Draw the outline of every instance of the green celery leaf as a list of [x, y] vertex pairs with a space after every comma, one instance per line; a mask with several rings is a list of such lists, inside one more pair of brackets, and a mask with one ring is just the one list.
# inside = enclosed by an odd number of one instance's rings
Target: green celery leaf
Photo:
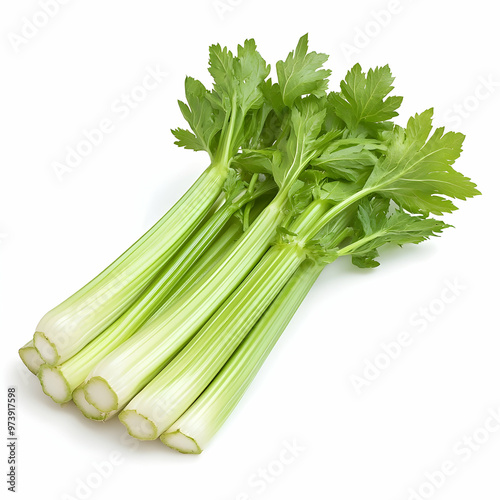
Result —
[[231, 168], [230, 168], [223, 187], [223, 191], [227, 200], [232, 200], [241, 193], [241, 191], [247, 187], [247, 183], [242, 180], [238, 172]]
[[273, 163], [280, 161], [281, 152], [270, 149], [262, 149], [260, 150], [244, 150], [235, 156], [232, 163], [232, 167], [251, 173], [259, 173], [268, 174], [272, 173]]
[[378, 256], [377, 249], [383, 245], [389, 243], [399, 245], [410, 243], [417, 244], [433, 236], [438, 236], [445, 228], [452, 227], [438, 220], [420, 215], [412, 215], [398, 207], [389, 215], [389, 201], [375, 197], [369, 201], [365, 199], [359, 203], [357, 224], [355, 224], [356, 236], [353, 242], [343, 250], [343, 254], [349, 254], [353, 256], [353, 263], [359, 267], [375, 267], [379, 264], [374, 260]]
[[285, 61], [279, 61], [276, 65], [278, 80], [283, 102], [286, 106], [291, 107], [298, 98], [305, 95], [313, 95], [317, 97], [322, 97], [327, 89], [328, 83], [327, 79], [332, 71], [320, 68], [328, 59], [328, 55], [314, 52], [308, 52], [308, 35], [306, 34], [300, 38], [295, 51], [290, 52]]
[[310, 204], [314, 198], [314, 193], [316, 186], [314, 182], [303, 182], [299, 180], [294, 183], [289, 192], [289, 198], [291, 202], [292, 214], [297, 215], [303, 212]]
[[375, 248], [374, 250], [366, 252], [360, 255], [356, 254], [352, 256], [352, 262], [356, 267], [363, 268], [374, 268], [379, 266], [381, 264], [375, 260], [379, 255], [378, 251]]
[[243, 128], [243, 139], [240, 146], [244, 150], [259, 150], [271, 146], [275, 141], [278, 132], [275, 127], [275, 116], [270, 106], [263, 102], [261, 107], [249, 111], [246, 116]]
[[299, 178], [303, 181], [313, 183], [319, 186], [324, 182], [325, 182], [330, 178], [326, 172], [318, 170], [312, 168], [308, 168], [302, 172]]
[[455, 206], [448, 198], [464, 199], [480, 194], [471, 180], [451, 167], [460, 155], [464, 136], [459, 133], [449, 132], [444, 134], [444, 128], [438, 128], [431, 136], [433, 110], [430, 109], [409, 119], [407, 128], [395, 127], [392, 139], [385, 158], [377, 163], [365, 186], [369, 190], [391, 199], [409, 212], [425, 214], [431, 213], [440, 215], [455, 210]]
[[310, 163], [314, 167], [325, 171], [331, 179], [339, 179], [351, 181], [357, 181], [362, 177], [368, 178], [371, 171], [377, 161], [375, 154], [361, 144], [344, 148], [338, 148], [338, 142], [334, 142], [324, 153]]
[[263, 100], [262, 92], [260, 88], [271, 69], [256, 50], [256, 44], [252, 38], [244, 42], [243, 46], [239, 45], [236, 58], [226, 47], [222, 48], [219, 44], [211, 46], [209, 50], [209, 70], [214, 80], [214, 90], [220, 104], [226, 111], [234, 111], [233, 107], [237, 105], [245, 115], [249, 110], [260, 106]]
[[220, 136], [216, 160], [224, 163], [232, 159], [241, 146], [248, 146], [257, 142], [261, 131], [265, 124], [267, 115], [270, 111], [269, 107], [263, 114], [258, 109], [264, 105], [262, 87], [271, 69], [256, 50], [255, 40], [246, 40], [243, 46], [239, 45], [236, 58], [229, 50], [218, 45], [211, 46], [209, 50], [209, 69], [214, 81], [214, 90], [209, 96], [212, 105], [224, 112], [224, 122]]
[[225, 110], [230, 112], [232, 104], [236, 98], [238, 83], [235, 76], [234, 63], [235, 59], [231, 51], [226, 47], [222, 48], [219, 44], [209, 46], [209, 71], [213, 78], [214, 84], [214, 100]]
[[276, 160], [273, 164], [272, 170], [275, 181], [281, 187], [289, 182], [294, 182], [307, 165], [320, 154], [334, 135], [330, 134], [324, 134], [320, 136], [326, 113], [325, 107], [326, 99], [319, 99], [311, 95], [296, 102], [290, 114], [290, 129], [289, 138], [281, 140], [277, 147], [282, 153], [281, 157]]
[[196, 151], [207, 151], [208, 147], [205, 143], [191, 132], [185, 129], [178, 128], [170, 130], [177, 140], [174, 142], [177, 146], [182, 147]]
[[310, 243], [312, 245], [316, 245], [326, 250], [338, 250], [338, 248], [345, 239], [351, 237], [354, 233], [353, 224], [356, 213], [355, 207], [351, 207], [336, 217], [323, 226], [319, 232]]
[[250, 109], [259, 108], [263, 101], [262, 87], [270, 71], [270, 67], [257, 51], [256, 44], [252, 38], [244, 42], [243, 46], [238, 45], [238, 56], [234, 64], [235, 75], [238, 83], [239, 105], [245, 114]]
[[185, 89], [187, 104], [179, 100], [179, 106], [182, 113], [191, 128], [192, 132], [179, 128], [172, 131], [173, 135], [177, 138], [176, 145], [197, 151], [205, 150], [212, 157], [217, 147], [216, 135], [221, 131], [224, 121], [224, 114], [213, 106], [209, 97], [210, 93], [201, 82], [188, 76], [185, 81]]
[[282, 112], [285, 106], [282, 95], [280, 87], [278, 83], [273, 83], [271, 79], [267, 79], [264, 83], [261, 88], [265, 101], [270, 105], [275, 112], [280, 113]]
[[389, 66], [379, 67], [369, 70], [367, 74], [363, 72], [360, 65], [356, 64], [347, 74], [345, 78], [341, 83], [341, 93], [330, 93], [329, 99], [333, 106], [337, 115], [345, 122], [350, 129], [354, 129], [362, 122], [382, 122], [390, 119], [398, 115], [396, 111], [401, 105], [402, 97], [393, 96], [386, 97], [393, 89], [392, 85], [394, 78], [391, 73]]
[[362, 188], [362, 184], [358, 183], [343, 181], [333, 181], [325, 183], [321, 187], [321, 191], [320, 196], [322, 199], [329, 200], [336, 203], [340, 202], [354, 195]]

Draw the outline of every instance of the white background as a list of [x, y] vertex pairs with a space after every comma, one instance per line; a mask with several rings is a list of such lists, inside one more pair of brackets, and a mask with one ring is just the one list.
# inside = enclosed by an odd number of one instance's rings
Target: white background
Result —
[[[21, 39], [25, 19], [43, 22], [37, 0], [3, 2], [0, 9], [1, 103], [0, 259], [1, 263], [2, 399], [9, 385], [17, 385], [19, 449], [18, 499], [56, 499], [85, 498], [77, 486], [90, 478], [102, 484], [86, 493], [88, 498], [161, 498], [222, 500], [327, 498], [385, 500], [429, 498], [460, 500], [499, 498], [500, 432], [482, 432], [490, 411], [499, 411], [498, 265], [499, 107], [500, 84], [498, 10], [494, 1], [333, 1], [199, 0], [189, 2], [68, 0], [44, 26], [24, 29], [32, 37]], [[37, 380], [21, 364], [16, 350], [28, 340], [41, 316], [93, 277], [158, 219], [206, 166], [206, 157], [175, 148], [169, 129], [183, 124], [175, 101], [182, 97], [185, 74], [207, 81], [207, 45], [218, 42], [233, 47], [252, 36], [269, 63], [284, 57], [306, 31], [313, 49], [331, 54], [332, 89], [357, 60], [364, 68], [389, 63], [396, 77], [396, 93], [405, 97], [398, 122], [403, 124], [411, 114], [435, 106], [437, 123], [466, 133], [465, 150], [457, 168], [474, 179], [484, 195], [461, 205], [459, 211], [446, 219], [455, 226], [438, 239], [412, 248], [384, 251], [379, 269], [361, 271], [342, 261], [327, 268], [233, 416], [202, 456], [183, 456], [156, 442], [123, 441], [124, 429], [117, 420], [103, 424], [87, 421], [69, 404], [60, 408], [42, 393]], [[58, 180], [52, 166], [105, 118], [113, 121], [114, 129], [75, 169]], [[358, 394], [352, 376], [362, 377], [367, 361], [384, 360], [382, 345], [396, 339], [404, 331], [414, 340]], [[115, 102], [139, 85], [150, 67], [169, 73], [129, 114]], [[455, 466], [439, 488], [426, 485], [426, 476], [441, 468], [446, 460]], [[118, 457], [110, 476], [96, 480], [95, 464]], [[294, 458], [278, 463], [286, 442], [299, 448]], [[7, 448], [2, 445], [1, 470], [6, 472]], [[447, 281], [460, 284], [454, 296], [447, 288]], [[425, 321], [421, 307], [435, 312]], [[471, 445], [459, 444], [467, 436], [474, 436]]]

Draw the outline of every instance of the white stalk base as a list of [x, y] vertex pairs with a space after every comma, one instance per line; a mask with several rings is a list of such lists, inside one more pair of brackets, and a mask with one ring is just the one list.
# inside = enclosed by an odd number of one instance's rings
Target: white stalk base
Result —
[[164, 432], [160, 437], [161, 441], [166, 445], [171, 448], [181, 453], [190, 454], [199, 454], [203, 451], [199, 446], [194, 439], [184, 434], [179, 430], [172, 432]]
[[66, 380], [58, 368], [45, 364], [42, 365], [38, 374], [38, 377], [42, 386], [44, 393], [53, 399], [57, 403], [61, 404], [71, 400], [72, 396], [71, 390]]
[[73, 400], [75, 404], [85, 417], [93, 420], [100, 421], [104, 421], [109, 419], [118, 412], [114, 411], [107, 413], [101, 412], [93, 406], [86, 400], [85, 395], [83, 388], [79, 387], [73, 391]]
[[34, 346], [32, 342], [30, 342], [23, 347], [19, 349], [18, 353], [21, 359], [28, 369], [35, 375], [37, 375], [41, 366], [45, 363]]
[[56, 348], [54, 344], [49, 341], [45, 335], [41, 332], [36, 331], [34, 335], [33, 340], [34, 345], [36, 349], [41, 357], [47, 364], [52, 365], [56, 365], [59, 359], [59, 355]]
[[120, 413], [119, 418], [122, 423], [126, 426], [127, 430], [132, 437], [142, 440], [155, 440], [159, 435], [156, 425], [150, 420], [134, 410], [125, 410]]
[[84, 386], [85, 397], [88, 402], [101, 412], [107, 413], [118, 409], [118, 397], [106, 380], [101, 377], [92, 377]]

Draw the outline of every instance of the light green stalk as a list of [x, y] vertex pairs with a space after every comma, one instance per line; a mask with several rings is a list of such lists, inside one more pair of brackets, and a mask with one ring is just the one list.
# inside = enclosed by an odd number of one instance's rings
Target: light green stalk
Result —
[[164, 444], [183, 453], [201, 453], [235, 408], [283, 332], [325, 266], [308, 259], [304, 261], [273, 302], [211, 383], [191, 406], [160, 437]]
[[231, 161], [245, 143], [252, 138], [258, 141], [264, 122], [255, 119], [262, 114], [264, 102], [261, 88], [271, 69], [257, 52], [255, 40], [246, 40], [235, 56], [226, 48], [215, 45], [209, 48], [209, 69], [214, 81], [213, 89], [209, 91], [198, 81], [192, 78], [186, 78], [185, 86], [187, 103], [179, 102], [182, 113], [192, 131], [179, 129], [173, 131], [178, 145], [198, 151], [203, 150], [209, 154], [211, 165], [171, 210], [146, 234], [110, 266], [81, 290], [44, 316], [38, 326], [34, 336], [35, 347], [47, 364], [56, 365], [65, 361], [75, 354], [102, 332], [132, 304], [198, 225], [218, 196], [228, 174]]
[[214, 273], [204, 278], [190, 289], [189, 294], [183, 294], [173, 304], [102, 360], [89, 374], [84, 388], [87, 400], [103, 413], [121, 408], [154, 377], [175, 354], [187, 343], [260, 259], [270, 243], [277, 225], [284, 215], [273, 205], [267, 207], [252, 226], [246, 231]]
[[[238, 234], [241, 234], [241, 223], [235, 222], [228, 227], [223, 233], [201, 258], [196, 265], [194, 272], [190, 273], [182, 281], [182, 285], [175, 290], [167, 303], [156, 312], [148, 322], [153, 322], [156, 317], [171, 306], [177, 298], [187, 293], [187, 298], [191, 296], [190, 288], [208, 273], [212, 272], [214, 268], [218, 268], [229, 257]], [[78, 388], [73, 394], [73, 399], [84, 415], [94, 419], [105, 420], [117, 413], [117, 411], [103, 412], [94, 408], [94, 410], [89, 409], [89, 404], [82, 389]], [[258, 214], [265, 206], [265, 200], [258, 198], [256, 207], [252, 210], [252, 215]], [[74, 398], [76, 392], [78, 396], [78, 400]], [[99, 414], [99, 418], [95, 417]]]
[[[299, 238], [293, 243], [275, 245], [266, 255], [235, 292], [217, 311], [195, 337], [172, 362], [128, 404], [119, 417], [126, 426], [132, 436], [142, 439], [155, 439], [170, 426], [189, 407], [215, 376], [265, 310], [270, 304], [304, 259], [307, 253]], [[306, 227], [326, 211], [329, 204], [319, 201], [312, 204], [290, 229], [299, 233], [301, 229]]]
[[242, 234], [242, 227], [240, 221], [234, 219], [222, 232], [215, 241], [199, 259], [194, 267], [174, 286], [168, 299], [151, 317], [149, 321], [153, 320], [156, 316], [160, 315], [169, 307], [181, 296], [185, 293], [194, 285], [215, 268], [223, 261], [224, 257], [228, 255], [231, 248]]
[[[279, 167], [279, 182], [275, 179], [280, 188], [277, 195], [261, 213], [236, 244], [229, 255], [211, 275], [203, 279], [190, 290], [189, 296], [183, 296], [154, 320], [101, 361], [88, 376], [84, 388], [87, 400], [101, 411], [106, 412], [123, 408], [146, 384], [150, 382], [184, 345], [192, 338], [244, 279], [266, 252], [275, 236], [277, 227], [283, 222], [289, 203], [289, 193], [304, 169], [318, 152], [311, 145], [319, 131], [317, 123], [321, 114], [312, 104], [304, 110], [304, 117], [298, 111], [293, 114], [296, 124], [293, 133], [296, 146]], [[309, 122], [316, 123], [316, 132], [310, 130]]]
[[47, 313], [38, 324], [34, 338], [34, 345], [46, 363], [55, 365], [65, 361], [78, 352], [105, 329], [131, 305], [154, 278], [162, 266], [166, 264], [204, 217], [219, 195], [228, 171], [227, 165], [216, 164], [207, 169], [187, 192], [169, 211], [166, 215], [114, 262], [99, 275], [77, 292], [58, 306]]
[[[195, 272], [188, 272], [216, 238], [235, 212], [257, 196], [266, 192], [273, 187], [269, 183], [254, 193], [242, 193], [234, 203], [230, 200], [209, 218], [205, 223], [188, 241], [167, 265], [162, 269], [157, 277], [135, 303], [117, 320], [102, 333], [71, 358], [58, 366], [43, 365], [38, 375], [44, 392], [58, 403], [69, 401], [75, 388], [82, 384], [88, 374], [101, 360], [134, 334], [167, 300], [176, 286], [181, 283], [186, 272], [194, 276]], [[223, 240], [224, 244], [240, 230], [240, 224], [235, 222]]]
[[[148, 321], [151, 321], [181, 295], [186, 292], [189, 288], [220, 262], [229, 252], [231, 247], [239, 235], [241, 235], [241, 225], [239, 221], [234, 221], [218, 236], [216, 240], [203, 255], [196, 264], [176, 287], [176, 289], [165, 303], [151, 317]], [[107, 412], [109, 413], [99, 411], [87, 401], [82, 387], [80, 386], [73, 391], [72, 397], [75, 404], [85, 417], [95, 420], [107, 420], [115, 415], [117, 411]]]

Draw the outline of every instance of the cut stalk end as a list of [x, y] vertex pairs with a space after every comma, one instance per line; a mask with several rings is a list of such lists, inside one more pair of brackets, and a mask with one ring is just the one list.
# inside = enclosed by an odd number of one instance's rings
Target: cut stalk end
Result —
[[156, 425], [146, 417], [138, 413], [134, 410], [126, 410], [121, 412], [119, 416], [120, 421], [124, 424], [128, 432], [131, 436], [141, 440], [155, 440], [158, 436], [158, 431]]
[[38, 375], [44, 393], [53, 399], [57, 403], [61, 404], [71, 400], [72, 394], [69, 384], [58, 367], [50, 366], [44, 363], [40, 368]]
[[160, 437], [161, 441], [166, 445], [171, 448], [181, 453], [188, 454], [199, 454], [203, 451], [199, 446], [194, 439], [183, 433], [179, 430], [171, 432], [164, 432]]
[[40, 356], [38, 352], [35, 348], [32, 343], [20, 348], [18, 352], [21, 359], [27, 368], [35, 375], [37, 375], [40, 368], [44, 363], [44, 360]]
[[83, 388], [79, 387], [73, 391], [73, 400], [75, 404], [85, 417], [93, 420], [97, 420], [101, 421], [106, 420], [107, 414], [99, 411], [86, 400], [85, 395]]
[[103, 413], [107, 413], [118, 409], [118, 399], [117, 395], [104, 378], [100, 377], [93, 377], [84, 385], [85, 399], [98, 410]]
[[45, 363], [53, 366], [57, 364], [60, 357], [54, 344], [48, 340], [46, 336], [41, 332], [35, 332], [33, 339], [34, 346]]

